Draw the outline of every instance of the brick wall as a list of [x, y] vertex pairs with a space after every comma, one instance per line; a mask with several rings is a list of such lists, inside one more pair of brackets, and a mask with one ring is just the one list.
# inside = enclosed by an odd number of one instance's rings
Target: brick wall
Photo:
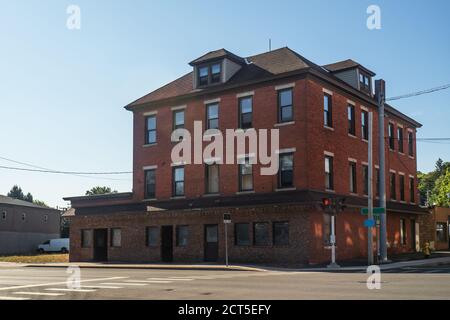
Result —
[[[220, 97], [219, 110], [219, 125], [221, 130], [238, 127], [238, 101], [236, 94], [253, 90], [253, 122], [256, 129], [272, 129], [277, 121], [277, 92], [274, 87], [281, 84], [295, 82], [294, 93], [294, 123], [278, 127], [280, 131], [280, 149], [289, 148], [297, 148], [294, 157], [294, 172], [295, 188], [301, 189], [324, 190], [324, 150], [334, 154], [335, 192], [343, 194], [349, 194], [349, 179], [348, 158], [357, 159], [357, 172], [358, 194], [362, 196], [363, 186], [363, 163], [367, 163], [367, 151], [368, 143], [362, 139], [361, 118], [361, 111], [366, 109], [373, 112], [374, 126], [374, 164], [378, 166], [378, 114], [375, 106], [367, 104], [337, 88], [321, 82], [317, 79], [310, 77], [304, 79], [287, 79], [282, 82], [270, 83], [228, 91], [219, 96], [211, 96], [189, 101], [179, 101], [187, 106], [185, 114], [185, 128], [193, 132], [193, 121], [205, 121], [206, 110], [204, 100]], [[156, 196], [158, 200], [167, 199], [173, 195], [171, 182], [172, 170], [170, 157], [173, 144], [170, 140], [172, 129], [172, 105], [163, 105], [156, 108], [140, 109], [134, 112], [134, 200], [144, 200], [144, 176], [143, 167], [157, 164], [156, 177]], [[390, 151], [386, 142], [386, 173], [387, 194], [389, 197], [389, 171], [394, 170], [397, 174], [396, 184], [397, 202], [400, 198], [399, 173], [405, 173], [405, 203], [410, 202], [409, 193], [409, 175], [416, 176], [416, 158], [408, 156], [406, 140], [404, 146], [404, 154], [400, 154], [398, 150]], [[185, 170], [186, 198], [201, 197], [205, 192], [205, 165], [186, 165]], [[238, 165], [222, 165], [220, 169], [220, 195], [234, 195], [238, 190]], [[152, 146], [144, 146], [145, 126], [145, 112], [157, 111], [157, 144]], [[256, 192], [273, 192], [277, 186], [277, 176], [260, 176], [260, 165], [254, 165], [254, 184]], [[323, 88], [332, 92], [333, 114], [333, 131], [323, 127]], [[348, 135], [347, 114], [348, 100], [352, 101], [355, 107], [356, 137]], [[388, 122], [393, 120], [396, 131], [397, 125], [403, 126], [405, 140], [408, 128], [416, 130], [402, 119], [389, 115], [386, 121], [386, 138]]]

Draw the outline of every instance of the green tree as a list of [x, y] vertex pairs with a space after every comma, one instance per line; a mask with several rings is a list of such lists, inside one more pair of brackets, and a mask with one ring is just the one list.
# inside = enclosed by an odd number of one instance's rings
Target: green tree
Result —
[[14, 185], [7, 195], [8, 197], [20, 200], [24, 200], [25, 198], [24, 194], [22, 190], [19, 186], [15, 185]]
[[33, 197], [31, 193], [27, 193], [27, 194], [24, 198], [23, 200], [28, 202], [33, 203]]
[[418, 172], [417, 177], [418, 175], [418, 187], [420, 195], [421, 204], [426, 204], [428, 197], [428, 193], [431, 199], [435, 191], [436, 182], [441, 176], [445, 174], [448, 169], [450, 169], [450, 162], [445, 162], [439, 158], [436, 163], [435, 170], [431, 171], [432, 172], [426, 173]]
[[89, 196], [106, 194], [117, 193], [117, 191], [116, 190], [112, 191], [113, 190], [109, 187], [103, 186], [96, 186], [91, 189], [87, 191], [86, 190], [86, 195]]
[[431, 199], [431, 203], [438, 206], [445, 207], [450, 207], [450, 169], [447, 169], [445, 173], [440, 176], [436, 181], [435, 186], [432, 193]]
[[49, 208], [49, 206], [43, 201], [39, 200], [35, 200], [32, 202], [36, 205]]

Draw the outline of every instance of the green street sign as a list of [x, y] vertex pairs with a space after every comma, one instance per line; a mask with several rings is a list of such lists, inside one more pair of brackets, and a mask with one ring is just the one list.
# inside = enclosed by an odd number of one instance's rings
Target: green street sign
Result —
[[[374, 207], [373, 210], [373, 214], [374, 216], [379, 215], [380, 215], [386, 212], [385, 208], [379, 207]], [[368, 215], [368, 208], [362, 208], [361, 210], [361, 214], [364, 215]]]

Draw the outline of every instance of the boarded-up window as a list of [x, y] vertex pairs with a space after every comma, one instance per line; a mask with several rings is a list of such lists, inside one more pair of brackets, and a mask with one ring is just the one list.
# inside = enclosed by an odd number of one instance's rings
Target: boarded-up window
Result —
[[159, 227], [155, 227], [147, 227], [147, 233], [146, 231], [147, 237], [146, 242], [147, 246], [153, 247], [158, 245], [159, 233]]
[[114, 247], [121, 247], [121, 229], [117, 228], [113, 228], [115, 229], [111, 229], [111, 246]]
[[249, 225], [248, 223], [239, 223], [235, 224], [235, 244], [244, 246], [246, 245], [250, 245]]
[[269, 245], [270, 244], [269, 223], [265, 222], [256, 222], [258, 223], [254, 223], [254, 245], [261, 246]]
[[81, 230], [81, 244], [82, 248], [88, 248], [92, 246], [92, 234], [93, 236], [92, 230]]
[[289, 243], [289, 223], [287, 222], [274, 222], [273, 225], [273, 241], [274, 245], [288, 245]]
[[188, 226], [177, 226], [176, 229], [176, 245], [182, 247], [187, 246], [188, 242]]

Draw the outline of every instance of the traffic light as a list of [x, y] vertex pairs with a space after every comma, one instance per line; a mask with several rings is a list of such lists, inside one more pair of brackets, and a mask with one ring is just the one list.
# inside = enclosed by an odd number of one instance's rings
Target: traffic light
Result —
[[346, 199], [347, 198], [324, 198], [322, 199], [322, 203], [321, 205], [324, 211], [335, 214], [341, 212], [345, 210], [347, 206], [345, 205]]
[[323, 198], [322, 201], [322, 207], [325, 211], [333, 209], [332, 208], [332, 199], [328, 198]]
[[345, 210], [347, 206], [345, 205], [346, 199], [347, 198], [339, 198], [337, 202], [336, 210], [337, 212], [341, 212]]

